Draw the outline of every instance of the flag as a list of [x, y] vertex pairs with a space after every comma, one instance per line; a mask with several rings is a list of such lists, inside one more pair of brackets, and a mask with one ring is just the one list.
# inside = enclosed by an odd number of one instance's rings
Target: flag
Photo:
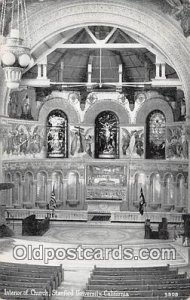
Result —
[[54, 187], [53, 187], [51, 195], [51, 198], [49, 204], [49, 208], [51, 209], [55, 209], [56, 207], [56, 200], [55, 196]]
[[143, 215], [144, 211], [144, 207], [146, 203], [145, 200], [145, 199], [142, 188], [141, 187], [140, 195], [139, 210], [140, 214]]

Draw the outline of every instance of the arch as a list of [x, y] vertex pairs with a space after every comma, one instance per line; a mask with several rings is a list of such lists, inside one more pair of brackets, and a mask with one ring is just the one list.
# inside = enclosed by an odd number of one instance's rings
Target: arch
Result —
[[98, 158], [118, 158], [119, 156], [119, 121], [118, 117], [115, 112], [109, 110], [107, 111], [103, 111], [99, 114], [98, 115], [95, 120], [95, 157]]
[[151, 173], [150, 180], [150, 202], [155, 203], [161, 203], [161, 178], [159, 173], [153, 173], [152, 175]]
[[42, 171], [41, 171], [37, 173], [37, 184], [36, 189], [37, 187], [36, 194], [36, 198], [37, 202], [41, 202], [46, 203], [47, 199], [47, 176], [46, 172]]
[[79, 176], [78, 172], [73, 171], [69, 171], [67, 174], [67, 203], [71, 205], [72, 207], [72, 205], [77, 203], [79, 198]]
[[144, 125], [148, 116], [152, 111], [157, 110], [162, 111], [164, 114], [166, 119], [166, 123], [170, 123], [174, 122], [174, 117], [172, 109], [170, 105], [164, 100], [160, 98], [152, 98], [148, 100], [144, 102], [144, 103], [138, 112], [137, 115], [136, 119], [138, 124]]
[[[8, 189], [7, 191], [6, 189], [6, 198], [8, 201], [7, 206], [12, 206], [12, 202], [13, 198], [12, 200], [13, 196], [12, 189]], [[12, 183], [12, 174], [8, 172], [7, 172], [5, 176], [5, 181], [9, 183]]]
[[136, 173], [134, 177], [134, 196], [133, 201], [136, 202], [139, 197], [141, 189], [142, 187], [143, 193], [145, 192], [146, 180], [146, 174], [142, 172], [140, 173]]
[[67, 116], [62, 110], [54, 109], [49, 114], [47, 118], [47, 123], [46, 127], [47, 131], [46, 135], [47, 143], [47, 157], [56, 158], [67, 158], [68, 156], [68, 120]]
[[21, 182], [22, 176], [20, 172], [16, 172], [14, 175], [14, 181], [13, 196], [13, 200], [12, 204], [17, 207], [18, 206], [20, 206], [21, 199], [22, 187]]
[[175, 192], [174, 187], [174, 179], [172, 174], [168, 173], [164, 176], [164, 193], [165, 197], [164, 202], [167, 204], [174, 204], [174, 196]]
[[32, 173], [28, 171], [25, 175], [24, 177], [24, 181], [23, 198], [23, 205], [25, 202], [28, 203], [32, 208], [33, 204], [34, 190], [33, 191], [34, 183], [34, 177]]
[[108, 99], [109, 100], [103, 100], [100, 102], [98, 102], [93, 105], [85, 112], [84, 119], [83, 123], [93, 126], [97, 117], [102, 111], [106, 111], [107, 110], [112, 111], [116, 113], [119, 119], [121, 127], [122, 126], [124, 126], [129, 125], [130, 121], [129, 118], [129, 114], [127, 110], [118, 102], [118, 103]]
[[[82, 23], [86, 26], [96, 24], [122, 28], [136, 34], [148, 43], [150, 47], [162, 53], [176, 70], [184, 85], [187, 100], [190, 91], [188, 86], [189, 80], [188, 60], [189, 62], [188, 44], [182, 32], [181, 28], [173, 22], [171, 22], [170, 18], [160, 10], [159, 13], [148, 1], [147, 3], [143, 2], [143, 6], [137, 2], [120, 0], [116, 3], [105, 0], [100, 3], [95, 3], [91, 0], [81, 2], [76, 0], [71, 3], [68, 1], [61, 2], [54, 6], [53, 3], [46, 5], [43, 2], [43, 5], [36, 7], [31, 6], [31, 14], [29, 11], [29, 24], [31, 35], [33, 50], [37, 49], [39, 45], [50, 38], [54, 35], [65, 30], [80, 27]], [[178, 45], [178, 47], [174, 47], [173, 45]]]
[[41, 109], [40, 110], [38, 119], [41, 124], [45, 124], [48, 116], [51, 112], [52, 111], [56, 109], [59, 110], [64, 111], [68, 118], [68, 122], [76, 124], [80, 122], [80, 118], [77, 112], [74, 108], [67, 100], [68, 99], [60, 98], [56, 98], [58, 97], [51, 99], [44, 103]]
[[186, 189], [185, 176], [181, 173], [177, 175], [176, 180], [177, 193], [176, 202], [176, 206], [180, 206], [185, 207], [187, 203], [186, 202]]
[[62, 202], [63, 196], [63, 176], [61, 171], [54, 171], [52, 174], [52, 190], [54, 190], [55, 196], [56, 201], [58, 202]]

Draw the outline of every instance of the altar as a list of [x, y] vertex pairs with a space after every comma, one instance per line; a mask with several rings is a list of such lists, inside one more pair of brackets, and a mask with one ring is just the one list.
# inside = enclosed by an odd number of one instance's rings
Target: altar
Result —
[[126, 171], [124, 166], [98, 165], [89, 165], [87, 169], [87, 177], [86, 198], [87, 208], [88, 212], [93, 212], [108, 213], [114, 211], [120, 211], [121, 206], [122, 202], [126, 200]]

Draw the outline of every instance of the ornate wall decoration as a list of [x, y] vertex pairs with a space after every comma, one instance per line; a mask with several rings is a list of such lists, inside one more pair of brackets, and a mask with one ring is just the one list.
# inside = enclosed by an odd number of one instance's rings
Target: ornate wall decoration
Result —
[[127, 182], [125, 173], [126, 173], [125, 167], [121, 166], [117, 166], [95, 165], [89, 165], [87, 168], [87, 185], [90, 186], [98, 186], [105, 187], [122, 186], [126, 186], [126, 182]]
[[169, 13], [175, 17], [175, 18], [181, 22], [181, 26], [186, 37], [190, 35], [190, 4], [189, 0], [166, 0], [167, 4], [168, 2], [169, 7], [167, 6], [163, 6], [163, 8], [164, 12]]
[[18, 91], [14, 91], [10, 93], [8, 105], [8, 114], [10, 118], [15, 118], [20, 119], [31, 120], [36, 119], [37, 113], [37, 108], [35, 90], [31, 88], [29, 88], [24, 90]]
[[80, 157], [85, 156], [90, 157], [94, 157], [94, 128], [92, 127], [82, 126], [84, 127], [76, 126], [70, 126], [70, 155], [73, 157]]
[[166, 138], [166, 158], [169, 159], [188, 159], [188, 143], [186, 133], [184, 126], [180, 125], [175, 125], [177, 126], [168, 126], [166, 132], [167, 133]]
[[115, 113], [114, 113], [110, 111], [104, 111], [98, 115], [95, 121], [95, 157], [98, 158], [118, 158], [119, 156], [119, 131], [118, 133], [119, 127], [119, 122], [118, 118]]
[[63, 158], [67, 157], [68, 153], [67, 151], [68, 143], [67, 138], [68, 132], [67, 134], [68, 126], [68, 122], [66, 114], [62, 111], [58, 110], [53, 110], [49, 115], [47, 119], [47, 156], [50, 157], [58, 158], [62, 157]]
[[121, 157], [128, 158], [144, 158], [144, 127], [124, 127], [126, 128], [121, 128], [121, 136], [120, 141], [121, 145], [120, 147]]
[[5, 137], [3, 141], [3, 157], [4, 159], [25, 158], [42, 158], [44, 157], [45, 145], [44, 137], [45, 135], [45, 131], [43, 127], [32, 125], [34, 126], [28, 125], [18, 125], [12, 124], [11, 128], [8, 130], [8, 134]]
[[89, 188], [87, 190], [87, 194], [86, 199], [89, 200], [104, 200], [117, 201], [121, 201], [125, 199], [126, 195], [126, 190], [118, 189], [113, 189], [109, 188], [105, 189]]

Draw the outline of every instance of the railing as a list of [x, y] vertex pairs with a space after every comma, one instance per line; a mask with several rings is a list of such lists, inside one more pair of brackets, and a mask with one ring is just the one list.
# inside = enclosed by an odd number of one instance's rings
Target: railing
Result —
[[62, 220], [71, 221], [71, 220], [78, 221], [87, 221], [88, 219], [88, 212], [86, 211], [62, 210], [57, 210], [53, 211], [45, 209], [7, 209], [6, 212], [6, 219], [16, 219], [21, 220], [31, 215], [36, 215], [36, 219], [46, 219], [44, 218], [48, 216], [52, 219]]
[[144, 222], [144, 220], [148, 218], [152, 222], [161, 222], [162, 220], [162, 218], [167, 218], [167, 221], [173, 223], [181, 223], [182, 221], [182, 216], [180, 213], [176, 213], [158, 212], [150, 212], [146, 213], [142, 216], [137, 212], [112, 212], [111, 219], [112, 222]]

